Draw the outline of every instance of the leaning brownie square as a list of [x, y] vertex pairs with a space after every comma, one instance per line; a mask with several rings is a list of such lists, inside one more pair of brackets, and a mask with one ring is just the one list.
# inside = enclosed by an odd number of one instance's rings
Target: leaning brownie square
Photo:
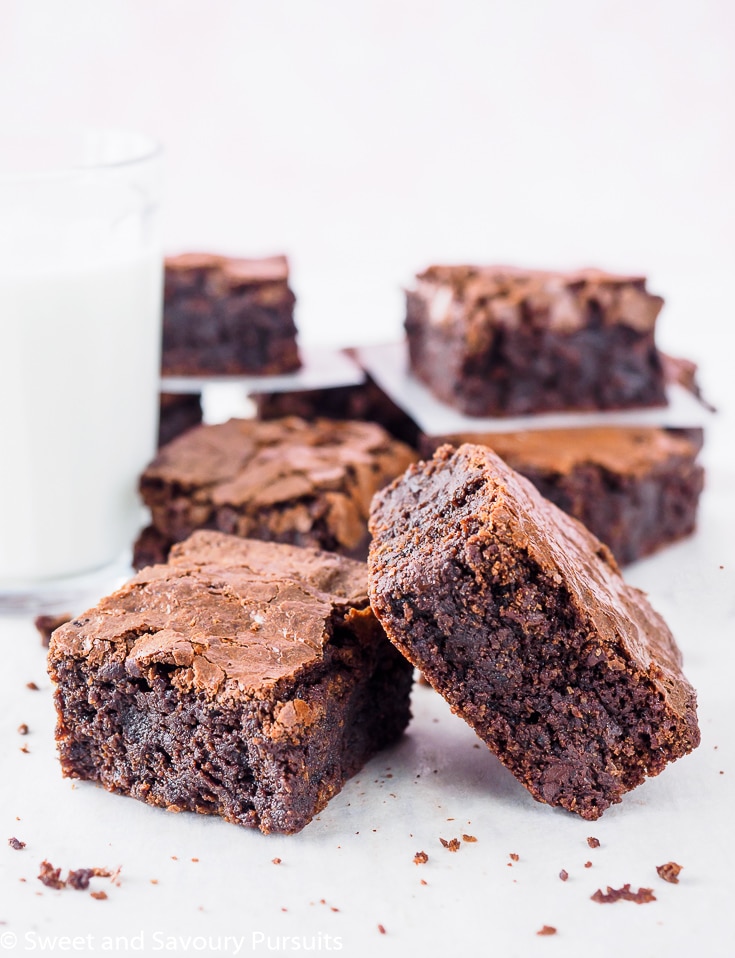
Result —
[[289, 270], [287, 258], [280, 256], [258, 259], [233, 258], [214, 254], [187, 253], [166, 258], [163, 317], [162, 372], [164, 376], [198, 376], [283, 374], [300, 368], [294, 312], [295, 297], [289, 286]]
[[230, 822], [288, 834], [302, 829], [376, 751], [398, 739], [408, 722], [412, 668], [387, 640], [368, 603], [365, 564], [322, 552], [201, 531], [174, 549], [168, 564], [147, 568], [88, 612], [56, 630], [50, 640], [49, 663], [58, 715], [57, 740], [63, 775], [98, 782], [109, 790], [173, 810], [218, 815]]
[[269, 421], [234, 419], [225, 423], [196, 427], [162, 448], [140, 478], [141, 497], [151, 511], [152, 525], [142, 532], [133, 552], [135, 567], [164, 559], [171, 544], [181, 540], [202, 527], [247, 537], [326, 549], [360, 559], [366, 558], [369, 539], [367, 521], [372, 495], [404, 470], [417, 457], [412, 449], [389, 436], [380, 426], [370, 423], [321, 419], [311, 422], [291, 417]]
[[664, 370], [654, 337], [656, 320], [664, 300], [647, 292], [644, 277], [613, 275], [594, 268], [566, 273], [487, 266], [433, 266], [417, 276], [415, 287], [407, 292], [406, 330], [411, 370], [443, 401], [471, 416], [508, 416], [564, 410], [599, 410], [664, 405], [666, 401]]
[[704, 469], [696, 460], [703, 443], [703, 430], [697, 427], [683, 428], [644, 426], [606, 426], [455, 434], [442, 436], [424, 436], [421, 442], [421, 455], [430, 456], [443, 442], [457, 446], [466, 442], [488, 445], [513, 469], [528, 478], [543, 496], [580, 521], [610, 548], [619, 564], [631, 563], [695, 531], [698, 504], [704, 483]]
[[375, 497], [370, 524], [373, 537], [369, 560], [369, 588], [372, 607], [393, 642], [470, 725], [536, 799], [593, 820], [635, 786], [699, 744], [695, 692], [682, 674], [680, 653], [667, 626], [640, 591], [625, 583], [609, 550], [581, 524], [558, 509], [485, 446], [440, 447], [431, 461], [417, 464]]

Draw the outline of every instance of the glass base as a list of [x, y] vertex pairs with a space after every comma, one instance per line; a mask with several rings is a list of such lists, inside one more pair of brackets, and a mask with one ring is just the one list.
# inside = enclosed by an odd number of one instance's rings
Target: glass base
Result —
[[0, 582], [0, 615], [22, 615], [63, 614], [78, 615], [95, 604], [102, 597], [115, 590], [133, 575], [130, 550], [126, 550], [124, 554], [106, 566], [72, 576], [28, 582], [4, 584]]

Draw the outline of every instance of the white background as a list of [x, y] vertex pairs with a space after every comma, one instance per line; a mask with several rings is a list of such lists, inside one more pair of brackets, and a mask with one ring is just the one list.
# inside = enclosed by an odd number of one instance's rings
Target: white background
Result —
[[[700, 361], [705, 390], [720, 408], [707, 442], [708, 483], [698, 536], [630, 569], [627, 578], [647, 590], [676, 632], [700, 698], [703, 746], [591, 826], [533, 803], [424, 688], [417, 693], [416, 720], [402, 745], [344, 791], [314, 825], [292, 839], [266, 838], [220, 823], [163, 813], [59, 779], [51, 742], [52, 716], [41, 651], [28, 621], [0, 623], [11, 665], [2, 719], [0, 814], [5, 830], [29, 841], [23, 853], [0, 849], [0, 933], [19, 934], [18, 955], [30, 951], [25, 931], [97, 935], [147, 933], [146, 953], [155, 953], [152, 932], [245, 935], [248, 954], [258, 929], [273, 936], [340, 935], [345, 955], [482, 953], [486, 955], [729, 954], [732, 919], [732, 694], [728, 681], [735, 672], [733, 352], [735, 4], [722, 0], [558, 0], [423, 0], [247, 2], [243, 0], [0, 0], [0, 122], [5, 126], [52, 122], [133, 127], [157, 136], [166, 148], [165, 242], [168, 250], [213, 249], [243, 255], [285, 251], [291, 257], [302, 342], [353, 344], [395, 339], [401, 332], [401, 286], [430, 261], [466, 260], [540, 266], [591, 265], [644, 272], [667, 303], [660, 321], [659, 345]], [[44, 856], [65, 868], [122, 863], [122, 884], [102, 903], [76, 892], [50, 892], [34, 879]], [[600, 906], [588, 901], [594, 888], [625, 883], [656, 886], [656, 904]], [[679, 886], [662, 884], [652, 868], [672, 858], [686, 866]], [[466, 830], [480, 839], [452, 857], [437, 842]], [[20, 754], [16, 726], [30, 723], [29, 755]], [[411, 862], [419, 847], [431, 854], [424, 872]], [[544, 922], [560, 927], [556, 938], [535, 937]], [[585, 846], [589, 833], [604, 840], [598, 851]], [[573, 876], [565, 885], [555, 877], [562, 866]], [[24, 689], [31, 677], [43, 687], [40, 694]], [[418, 771], [433, 783], [417, 789]], [[507, 868], [511, 850], [522, 860]]]

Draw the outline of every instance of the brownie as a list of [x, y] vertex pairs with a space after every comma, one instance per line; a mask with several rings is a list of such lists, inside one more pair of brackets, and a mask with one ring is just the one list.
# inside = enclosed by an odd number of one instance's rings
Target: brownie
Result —
[[88, 612], [54, 632], [49, 649], [49, 672], [55, 684], [58, 747], [63, 775], [97, 782], [107, 789], [173, 810], [210, 814], [266, 832], [295, 832], [303, 828], [377, 750], [397, 740], [408, 723], [412, 668], [387, 640], [368, 603], [366, 565], [324, 552], [200, 531], [173, 550], [168, 564], [148, 567]]
[[200, 393], [160, 393], [160, 407], [158, 439], [158, 447], [164, 445], [187, 430], [202, 422], [203, 412]]
[[414, 420], [389, 397], [369, 375], [365, 374], [364, 382], [358, 384], [293, 391], [276, 391], [255, 393], [250, 396], [255, 403], [258, 419], [267, 420], [293, 415], [310, 420], [321, 417], [376, 422], [395, 438], [412, 446], [417, 444], [420, 432]]
[[206, 253], [187, 253], [166, 258], [163, 319], [162, 370], [163, 376], [198, 376], [276, 374], [292, 372], [300, 367], [294, 318], [295, 297], [289, 286], [289, 266], [284, 256], [255, 259], [235, 258]]
[[466, 442], [488, 445], [512, 468], [530, 480], [545, 497], [579, 520], [611, 549], [619, 563], [628, 564], [694, 532], [698, 504], [704, 481], [704, 469], [695, 461], [703, 443], [703, 430], [699, 428], [674, 428], [643, 426], [608, 426], [588, 428], [545, 429], [490, 433], [465, 433], [448, 436], [423, 436], [420, 445], [421, 454], [426, 457], [445, 442], [456, 446]]
[[567, 273], [488, 266], [433, 266], [417, 276], [415, 287], [407, 292], [406, 330], [411, 371], [441, 400], [471, 416], [506, 416], [565, 410], [599, 410], [666, 405], [664, 371], [654, 338], [656, 320], [664, 300], [647, 292], [644, 277], [614, 275], [593, 268]]
[[651, 607], [643, 593], [625, 583], [609, 549], [576, 520], [561, 511], [485, 446], [440, 447], [431, 461], [418, 463], [374, 498], [370, 523], [369, 591], [372, 606], [390, 638], [537, 800], [595, 819], [626, 792], [699, 744], [695, 693], [681, 672], [681, 655], [665, 622]]
[[366, 558], [369, 539], [367, 521], [372, 495], [405, 469], [417, 457], [411, 448], [393, 439], [377, 424], [321, 419], [309, 423], [294, 416], [266, 422], [236, 418], [222, 424], [198, 426], [163, 447], [141, 477], [140, 488], [143, 499], [151, 511], [152, 527], [143, 531], [134, 549], [134, 567], [164, 559], [172, 542], [181, 541], [197, 528], [208, 528], [247, 537], [321, 548], [362, 559]]

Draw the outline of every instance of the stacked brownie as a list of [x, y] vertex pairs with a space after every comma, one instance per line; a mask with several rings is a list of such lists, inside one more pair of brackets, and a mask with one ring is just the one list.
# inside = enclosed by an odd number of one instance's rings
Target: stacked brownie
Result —
[[[456, 445], [466, 441], [486, 443], [560, 507], [582, 521], [611, 547], [619, 562], [631, 562], [694, 531], [699, 498], [703, 485], [703, 470], [695, 460], [704, 440], [702, 430], [619, 424], [611, 414], [617, 410], [650, 410], [667, 404], [666, 384], [689, 373], [688, 388], [697, 395], [692, 366], [659, 353], [655, 340], [655, 323], [664, 301], [647, 291], [644, 277], [615, 275], [591, 268], [568, 273], [489, 266], [432, 266], [418, 275], [414, 287], [407, 292], [406, 330], [410, 371], [440, 399], [468, 416], [496, 417], [526, 416], [524, 427], [510, 430], [498, 421], [498, 429], [423, 435], [418, 443], [424, 456], [446, 441]], [[552, 429], [531, 424], [534, 416], [550, 412], [598, 414], [598, 426]], [[599, 425], [600, 413], [611, 415], [610, 425]]]
[[569, 273], [514, 269], [507, 267], [433, 266], [418, 275], [414, 288], [407, 293], [406, 331], [412, 372], [442, 400], [471, 416], [512, 416], [564, 410], [605, 410], [664, 405], [666, 401], [663, 365], [654, 340], [655, 323], [664, 300], [647, 292], [643, 276], [617, 276], [593, 268]]
[[288, 260], [283, 256], [255, 259], [235, 258], [206, 253], [188, 253], [166, 258], [163, 321], [162, 370], [164, 376], [193, 376], [271, 374], [292, 372], [300, 367], [294, 318], [295, 297], [289, 286]]

